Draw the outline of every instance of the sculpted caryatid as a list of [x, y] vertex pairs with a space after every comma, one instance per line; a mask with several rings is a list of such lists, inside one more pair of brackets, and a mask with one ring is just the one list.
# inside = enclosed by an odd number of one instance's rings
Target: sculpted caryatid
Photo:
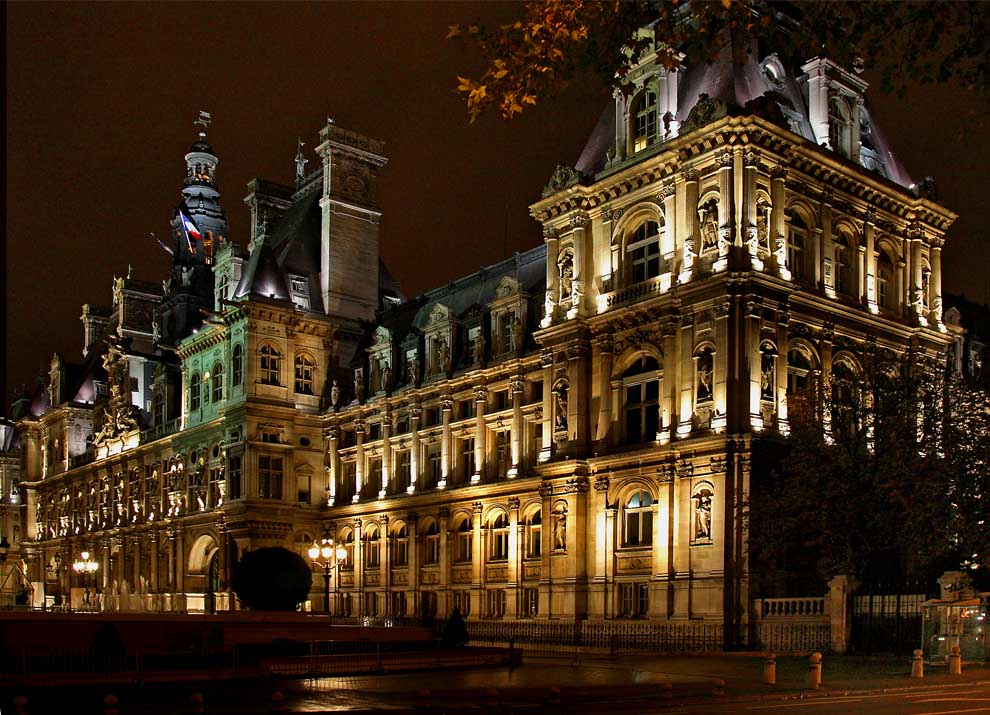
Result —
[[559, 302], [563, 304], [570, 300], [573, 288], [573, 260], [570, 254], [565, 254], [558, 265], [560, 282], [559, 289]]
[[567, 385], [561, 384], [555, 391], [555, 412], [554, 419], [555, 431], [566, 431], [568, 426], [568, 419], [567, 415], [568, 405]]
[[695, 498], [696, 502], [695, 515], [695, 538], [702, 539], [706, 539], [711, 538], [712, 500], [712, 495], [707, 489], [700, 492]]
[[330, 402], [331, 406], [336, 408], [339, 404], [340, 400], [340, 389], [338, 383], [336, 379], [334, 379], [331, 386], [330, 395]]
[[517, 317], [515, 317], [511, 326], [511, 347], [512, 351], [518, 354], [522, 351], [524, 343], [524, 329], [521, 320]]

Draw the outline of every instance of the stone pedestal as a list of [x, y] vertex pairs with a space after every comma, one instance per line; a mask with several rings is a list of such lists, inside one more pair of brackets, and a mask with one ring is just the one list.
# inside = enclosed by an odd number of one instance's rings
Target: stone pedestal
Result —
[[861, 584], [853, 575], [838, 575], [829, 580], [829, 591], [826, 597], [826, 611], [830, 619], [831, 631], [831, 650], [840, 654], [846, 653], [850, 645], [851, 635], [853, 595]]

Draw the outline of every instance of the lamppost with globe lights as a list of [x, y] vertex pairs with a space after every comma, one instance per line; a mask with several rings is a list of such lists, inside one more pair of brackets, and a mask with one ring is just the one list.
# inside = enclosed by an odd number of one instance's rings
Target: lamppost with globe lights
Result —
[[325, 579], [324, 600], [324, 613], [330, 615], [330, 579], [331, 571], [339, 566], [346, 558], [347, 553], [345, 547], [339, 544], [335, 549], [333, 540], [328, 538], [322, 538], [319, 543], [315, 541], [308, 551], [309, 557], [313, 563], [324, 570]]
[[91, 560], [89, 551], [82, 551], [80, 555], [80, 559], [73, 563], [72, 568], [77, 574], [81, 574], [84, 587], [84, 603], [88, 608], [90, 603], [89, 584], [88, 577], [99, 569], [99, 563], [95, 560]]

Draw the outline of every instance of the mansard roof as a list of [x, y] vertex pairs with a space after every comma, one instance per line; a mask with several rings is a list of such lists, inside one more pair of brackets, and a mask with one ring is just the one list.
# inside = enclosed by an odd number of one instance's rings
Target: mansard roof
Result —
[[251, 254], [235, 293], [236, 297], [255, 296], [279, 300], [290, 300], [290, 293], [284, 271], [279, 265], [270, 239], [266, 237], [262, 242]]
[[[749, 54], [745, 63], [733, 60], [731, 47], [726, 47], [714, 62], [687, 66], [679, 70], [676, 121], [684, 124], [703, 95], [725, 105], [726, 113], [734, 115], [757, 115], [769, 120], [809, 142], [816, 142], [809, 118], [807, 81], [799, 65], [786, 62], [774, 54], [763, 55]], [[914, 182], [894, 154], [883, 132], [872, 119], [869, 102], [866, 98], [863, 125], [865, 129], [862, 145], [875, 152], [877, 166], [864, 166], [907, 188], [911, 188]], [[606, 169], [607, 153], [614, 148], [616, 132], [616, 110], [610, 105], [604, 111], [574, 167], [590, 177]], [[680, 135], [691, 130], [682, 127]]]

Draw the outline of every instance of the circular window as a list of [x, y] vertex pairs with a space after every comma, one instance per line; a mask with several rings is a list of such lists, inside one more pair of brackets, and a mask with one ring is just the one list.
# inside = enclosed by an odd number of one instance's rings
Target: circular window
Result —
[[761, 69], [764, 77], [771, 87], [778, 89], [782, 87], [785, 77], [784, 69], [776, 55], [770, 55], [761, 62]]
[[299, 438], [299, 444], [304, 447], [309, 447], [311, 444], [311, 440], [307, 437], [303, 436]]

